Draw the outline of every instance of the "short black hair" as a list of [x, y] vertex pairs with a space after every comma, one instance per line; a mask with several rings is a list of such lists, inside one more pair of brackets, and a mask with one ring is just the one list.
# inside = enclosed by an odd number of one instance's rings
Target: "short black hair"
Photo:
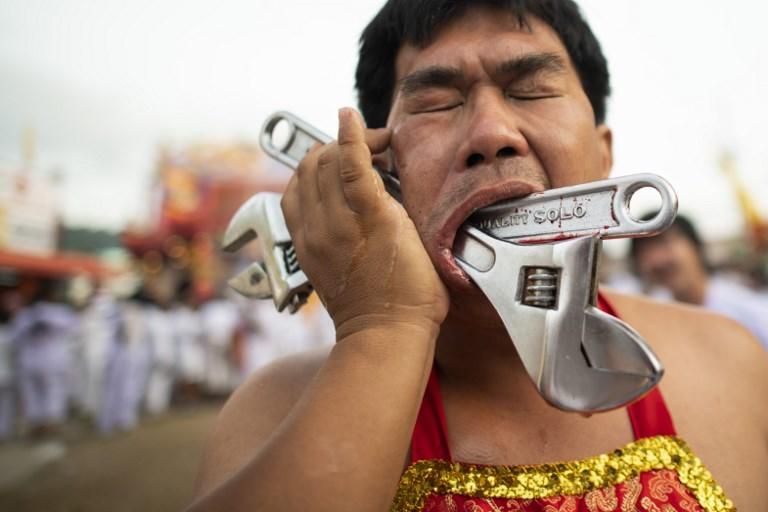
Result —
[[470, 7], [483, 6], [507, 10], [514, 14], [522, 27], [527, 27], [527, 16], [533, 16], [543, 21], [557, 33], [577, 71], [583, 88], [592, 106], [596, 124], [604, 123], [606, 113], [606, 102], [610, 92], [610, 79], [607, 62], [598, 41], [583, 17], [576, 3], [571, 0], [389, 0], [361, 34], [359, 58], [356, 73], [356, 84], [359, 106], [368, 126], [374, 128], [385, 126], [392, 102], [396, 80], [395, 63], [398, 52], [405, 43], [421, 47], [427, 46], [441, 27], [460, 16]]

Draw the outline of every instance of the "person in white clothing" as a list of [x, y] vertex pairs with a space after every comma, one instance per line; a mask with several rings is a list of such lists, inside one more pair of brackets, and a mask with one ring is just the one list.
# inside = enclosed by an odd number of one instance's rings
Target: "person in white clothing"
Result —
[[204, 381], [206, 369], [205, 353], [202, 341], [203, 334], [200, 317], [197, 310], [188, 302], [183, 302], [175, 305], [169, 313], [173, 321], [176, 344], [176, 351], [178, 359], [178, 379], [185, 384], [193, 386], [198, 386]]
[[117, 431], [125, 431], [133, 429], [138, 423], [148, 375], [152, 348], [149, 344], [145, 306], [140, 300], [129, 300], [120, 303], [114, 311], [115, 318], [111, 322], [115, 327], [105, 382], [103, 402], [99, 417], [99, 429], [101, 433], [107, 434]]
[[76, 358], [73, 379], [74, 397], [77, 401], [81, 413], [90, 418], [98, 419], [103, 403], [103, 397], [107, 367], [118, 321], [117, 303], [111, 295], [103, 290], [97, 290], [90, 298], [80, 314], [80, 328], [78, 332], [74, 354]]
[[204, 385], [206, 392], [216, 395], [227, 394], [234, 390], [240, 381], [233, 355], [235, 339], [242, 330], [242, 319], [237, 306], [234, 302], [223, 297], [217, 297], [203, 303], [199, 310], [206, 360], [206, 369]]
[[278, 312], [271, 301], [250, 301], [243, 307], [246, 329], [246, 338], [245, 375], [249, 375], [277, 358], [326, 345], [332, 344], [335, 338], [333, 322], [320, 302], [313, 293], [306, 305], [294, 315], [286, 311]]
[[56, 302], [56, 291], [53, 284], [46, 283], [38, 296], [38, 300], [20, 311], [11, 324], [9, 337], [17, 357], [18, 382], [25, 425], [33, 435], [47, 433], [57, 427], [66, 417], [68, 405], [71, 362], [70, 341], [77, 327], [77, 317], [70, 307], [62, 303]]
[[145, 407], [148, 413], [155, 415], [165, 412], [169, 406], [177, 373], [177, 350], [174, 331], [174, 323], [168, 310], [156, 304], [149, 304], [146, 309], [148, 334], [151, 350], [151, 359], [145, 397]]

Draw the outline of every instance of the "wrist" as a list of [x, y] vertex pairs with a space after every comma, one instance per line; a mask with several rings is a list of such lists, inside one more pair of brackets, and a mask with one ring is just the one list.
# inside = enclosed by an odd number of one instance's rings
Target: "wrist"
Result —
[[394, 340], [406, 339], [414, 341], [419, 340], [434, 342], [437, 338], [442, 324], [428, 315], [416, 314], [412, 311], [398, 312], [387, 311], [380, 313], [372, 313], [353, 316], [336, 324], [336, 339], [338, 343], [360, 338]]

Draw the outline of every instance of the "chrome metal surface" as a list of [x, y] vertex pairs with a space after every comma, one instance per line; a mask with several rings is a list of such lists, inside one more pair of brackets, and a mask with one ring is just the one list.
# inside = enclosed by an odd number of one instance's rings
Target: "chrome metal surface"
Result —
[[[594, 305], [597, 258], [600, 242], [598, 237], [582, 237], [546, 244], [522, 245], [499, 240], [469, 226], [458, 235], [454, 251], [457, 261], [488, 298], [500, 316], [530, 377], [545, 400], [564, 411], [597, 412], [622, 406], [643, 395], [659, 381], [663, 373], [662, 365], [641, 337], [624, 322], [597, 309]], [[525, 281], [526, 270], [546, 268], [542, 275], [552, 277], [554, 268], [559, 272], [557, 290], [547, 290], [557, 295], [544, 301], [546, 307], [536, 303], [527, 303], [522, 297], [519, 283]]]
[[[604, 239], [647, 236], [659, 233], [672, 224], [677, 212], [677, 197], [671, 185], [664, 179], [654, 174], [642, 173], [608, 179], [536, 193], [523, 198], [502, 202], [480, 209], [469, 218], [468, 223], [498, 239], [523, 243], [542, 243], [583, 236], [597, 236]], [[661, 201], [660, 209], [652, 219], [645, 221], [635, 220], [631, 214], [630, 205], [636, 192], [645, 188], [652, 188], [659, 194]]]
[[[308, 123], [288, 112], [282, 111], [273, 114], [264, 122], [260, 137], [260, 144], [263, 150], [269, 155], [292, 169], [296, 169], [301, 161], [310, 149], [317, 144], [326, 144], [332, 141], [332, 138]], [[279, 146], [276, 140], [276, 129], [282, 122], [288, 130], [287, 140]]]
[[307, 299], [312, 289], [306, 276], [295, 260], [295, 253], [280, 205], [281, 195], [273, 193], [258, 193], [246, 202], [234, 215], [224, 234], [223, 249], [229, 252], [236, 252], [246, 244], [258, 238], [264, 263], [254, 263], [231, 279], [229, 283], [236, 291], [248, 297], [264, 299], [272, 297], [279, 312], [286, 308], [295, 313]]
[[558, 277], [559, 273], [557, 269], [536, 267], [522, 267], [525, 283], [521, 302], [525, 305], [554, 309], [557, 303], [558, 281]]
[[[333, 141], [332, 137], [287, 111], [279, 111], [274, 113], [264, 122], [260, 136], [260, 144], [262, 148], [268, 155], [295, 170], [306, 154], [316, 145], [324, 145]], [[397, 178], [390, 174], [374, 168], [382, 178], [385, 188], [397, 201], [401, 202], [400, 186]], [[277, 136], [276, 131], [281, 122], [288, 129], [287, 140], [282, 144], [275, 140]]]

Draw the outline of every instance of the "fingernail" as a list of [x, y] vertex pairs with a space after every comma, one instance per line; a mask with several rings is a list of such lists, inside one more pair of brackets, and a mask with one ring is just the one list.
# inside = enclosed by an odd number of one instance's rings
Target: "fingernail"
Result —
[[338, 114], [338, 119], [340, 124], [344, 123], [349, 122], [350, 119], [352, 115], [352, 109], [348, 107], [343, 107], [339, 109]]

